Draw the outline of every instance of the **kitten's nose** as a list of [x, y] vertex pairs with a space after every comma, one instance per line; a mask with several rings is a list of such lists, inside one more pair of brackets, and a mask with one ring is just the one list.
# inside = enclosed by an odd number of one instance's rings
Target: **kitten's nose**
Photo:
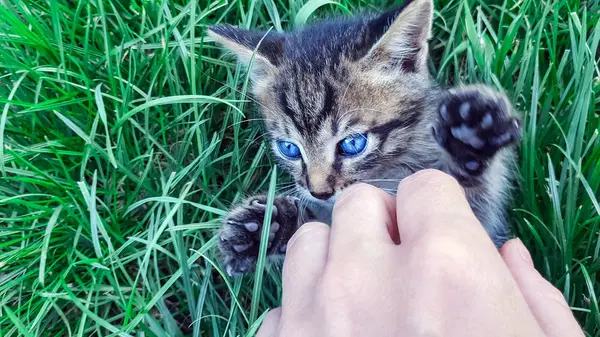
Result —
[[334, 193], [333, 191], [329, 191], [321, 192], [312, 191], [310, 192], [312, 196], [318, 199], [325, 200], [327, 200], [332, 197]]

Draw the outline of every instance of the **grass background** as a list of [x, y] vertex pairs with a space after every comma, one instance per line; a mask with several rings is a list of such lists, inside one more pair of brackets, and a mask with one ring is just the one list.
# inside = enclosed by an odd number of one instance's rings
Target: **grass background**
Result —
[[[0, 336], [253, 336], [266, 310], [279, 304], [281, 286], [277, 267], [266, 266], [266, 272], [237, 279], [226, 278], [214, 257], [215, 235], [219, 217], [237, 200], [252, 191], [280, 189], [286, 179], [274, 168], [248, 96], [248, 79], [231, 60], [221, 58], [219, 49], [204, 37], [204, 25], [223, 22], [249, 27], [288, 29], [323, 16], [391, 7], [391, 1], [341, 0], [336, 4], [314, 0], [199, 0], [125, 1], [103, 0], [1, 0], [0, 5]], [[600, 257], [600, 143], [598, 137], [600, 105], [600, 73], [598, 59], [600, 4], [589, 0], [438, 0], [436, 6], [431, 62], [433, 77], [446, 84], [482, 82], [505, 89], [524, 118], [525, 134], [518, 163], [520, 178], [511, 211], [517, 233], [532, 250], [537, 268], [563, 292], [588, 336], [600, 336], [600, 315], [598, 304]]]

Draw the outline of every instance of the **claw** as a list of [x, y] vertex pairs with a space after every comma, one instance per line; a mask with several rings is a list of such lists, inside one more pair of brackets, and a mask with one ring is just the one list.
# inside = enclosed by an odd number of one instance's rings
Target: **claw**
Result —
[[248, 270], [250, 265], [245, 260], [245, 263], [240, 266], [238, 267], [240, 268], [238, 268], [240, 272], [246, 272]]
[[[257, 199], [254, 199], [251, 203], [251, 205], [259, 209], [264, 211], [265, 210], [267, 205], [262, 203]], [[273, 206], [272, 214], [274, 218], [275, 217], [278, 215], [278, 210], [276, 206], [274, 204]]]
[[263, 204], [259, 199], [255, 199], [251, 201], [251, 206], [252, 206], [256, 207], [260, 209], [264, 209], [266, 208], [266, 204]]
[[235, 235], [236, 234], [232, 231], [223, 230], [220, 236], [220, 240], [223, 241], [227, 241], [234, 237]]
[[447, 122], [449, 121], [449, 117], [448, 110], [445, 104], [442, 104], [440, 107], [440, 111], [439, 111], [441, 116], [443, 120]]
[[445, 138], [443, 134], [439, 132], [435, 126], [432, 126], [432, 132], [434, 137], [439, 144], [444, 144], [445, 142]]

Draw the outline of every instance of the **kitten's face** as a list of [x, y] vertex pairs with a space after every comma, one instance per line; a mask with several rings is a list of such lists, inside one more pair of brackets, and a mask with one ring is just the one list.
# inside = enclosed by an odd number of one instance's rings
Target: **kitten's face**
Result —
[[[418, 149], [427, 147], [421, 145], [430, 140], [428, 126], [431, 116], [432, 89], [426, 65], [428, 36], [430, 28], [432, 7], [431, 0], [415, 0], [405, 8], [379, 16], [343, 22], [326, 23], [288, 34], [274, 34], [268, 39], [259, 33], [239, 30], [230, 26], [215, 27], [211, 36], [236, 53], [242, 62], [252, 63], [253, 90], [272, 142], [272, 147], [280, 165], [292, 175], [301, 191], [317, 199], [332, 201], [345, 187], [360, 181], [385, 186], [386, 177], [394, 188], [400, 172], [418, 169], [415, 165], [422, 159]], [[247, 52], [256, 49], [256, 55]]]
[[428, 78], [417, 73], [406, 73], [401, 76], [388, 76], [378, 70], [364, 68], [361, 64], [347, 60], [334, 67], [315, 73], [301, 73], [296, 64], [283, 65], [279, 70], [255, 96], [259, 102], [272, 143], [272, 147], [280, 165], [290, 172], [301, 189], [307, 190], [315, 198], [329, 200], [347, 186], [358, 181], [378, 183], [372, 179], [394, 178], [392, 173], [404, 168], [416, 159], [412, 150], [423, 138], [428, 119], [426, 115], [430, 90]]

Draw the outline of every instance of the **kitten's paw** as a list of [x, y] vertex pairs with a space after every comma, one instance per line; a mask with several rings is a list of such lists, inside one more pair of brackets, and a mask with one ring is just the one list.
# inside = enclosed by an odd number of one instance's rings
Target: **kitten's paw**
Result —
[[473, 175], [481, 174], [487, 163], [499, 150], [520, 140], [521, 136], [521, 124], [518, 118], [512, 116], [510, 104], [506, 96], [483, 86], [473, 86], [462, 89], [453, 89], [448, 91], [439, 106], [439, 121], [433, 131], [437, 141], [455, 160], [460, 167]]
[[[223, 226], [219, 233], [219, 248], [222, 262], [228, 275], [237, 276], [249, 271], [254, 267], [257, 260], [261, 241], [262, 229], [266, 210], [267, 196], [259, 195], [247, 199], [231, 211], [223, 220]], [[267, 255], [284, 254], [287, 242], [297, 228], [298, 199], [290, 196], [277, 196], [274, 201], [269, 234]]]

